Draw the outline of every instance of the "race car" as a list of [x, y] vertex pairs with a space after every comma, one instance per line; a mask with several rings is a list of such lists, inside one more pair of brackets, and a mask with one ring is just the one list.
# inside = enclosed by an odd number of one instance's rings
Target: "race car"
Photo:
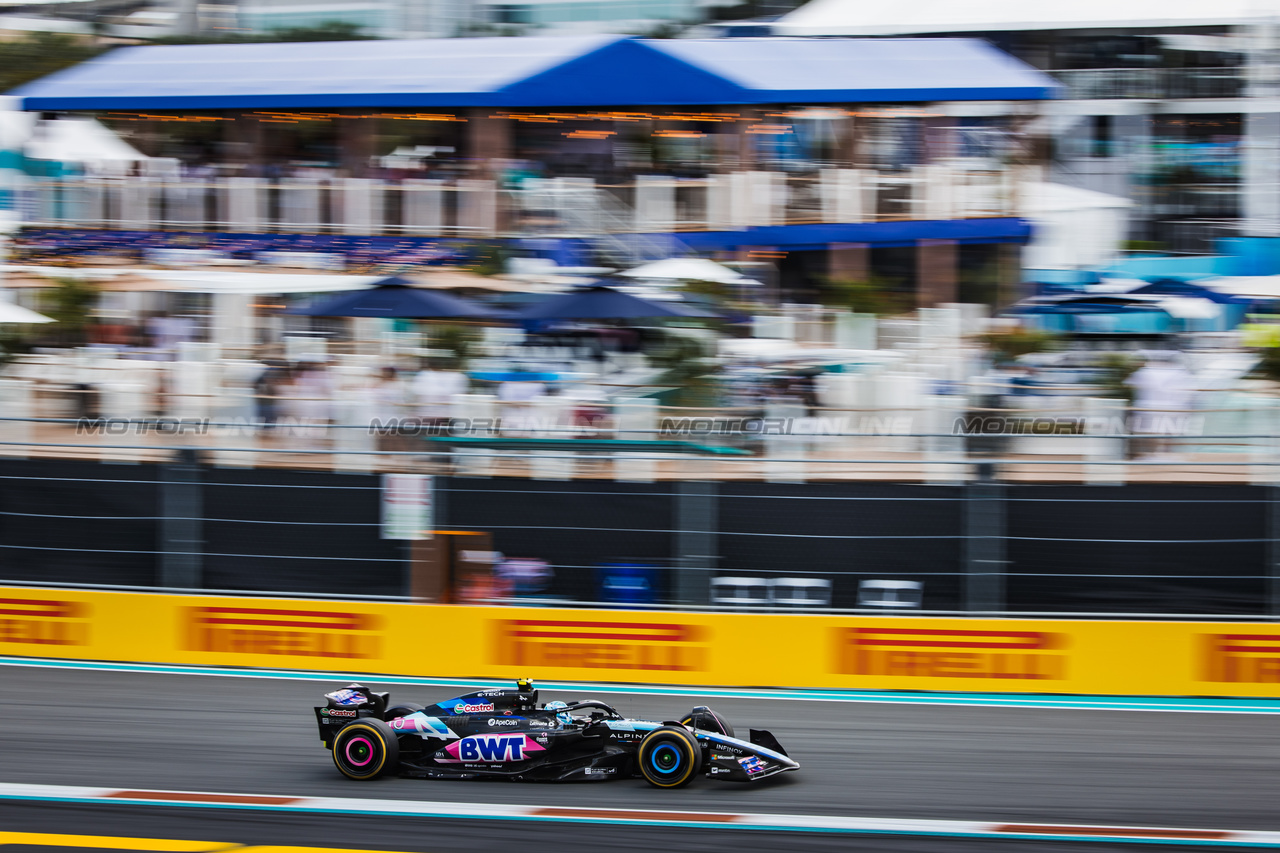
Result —
[[700, 775], [720, 779], [755, 782], [799, 767], [769, 731], [751, 729], [747, 739], [737, 738], [731, 725], [707, 706], [698, 706], [678, 720], [658, 722], [626, 718], [607, 703], [595, 700], [538, 704], [539, 696], [530, 679], [520, 679], [512, 689], [479, 690], [425, 707], [414, 703], [391, 704], [390, 695], [356, 683], [325, 695], [326, 705], [314, 708], [321, 738], [339, 771], [353, 780], [371, 780], [389, 773], [439, 779], [505, 778], [520, 780], [604, 780], [639, 776], [659, 788], [681, 788]]

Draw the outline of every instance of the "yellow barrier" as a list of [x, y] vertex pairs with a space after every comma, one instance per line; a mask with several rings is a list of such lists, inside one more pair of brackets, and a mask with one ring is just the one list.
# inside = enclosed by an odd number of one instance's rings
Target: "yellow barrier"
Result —
[[515, 677], [697, 685], [1142, 695], [1280, 696], [1280, 624], [1041, 620], [674, 613], [302, 601], [0, 588], [0, 654], [94, 660], [323, 670], [440, 677]]

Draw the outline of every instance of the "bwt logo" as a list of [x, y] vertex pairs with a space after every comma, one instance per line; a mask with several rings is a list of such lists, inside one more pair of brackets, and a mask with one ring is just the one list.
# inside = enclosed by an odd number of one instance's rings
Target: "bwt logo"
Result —
[[85, 618], [89, 615], [89, 605], [79, 602], [59, 600], [29, 599], [0, 599], [0, 643], [55, 646], [88, 645], [89, 625]]
[[1202, 680], [1210, 682], [1245, 683], [1280, 683], [1280, 635], [1250, 634], [1204, 634], [1205, 653]]
[[1066, 637], [1062, 634], [1034, 631], [947, 630], [904, 628], [836, 628], [838, 672], [843, 674], [918, 677], [1035, 680], [1062, 680], [1065, 676], [1066, 655], [1059, 653], [1066, 645]]
[[467, 737], [446, 747], [446, 751], [453, 759], [440, 759], [444, 761], [502, 763], [524, 761], [527, 754], [546, 749], [521, 734], [509, 735], [479, 735]]
[[706, 641], [710, 629], [688, 624], [664, 624], [527, 620], [497, 620], [496, 625], [498, 637], [496, 662], [503, 665], [565, 667], [593, 669], [688, 671], [705, 671], [708, 652]]
[[187, 609], [187, 649], [208, 652], [352, 659], [368, 659], [378, 657], [380, 635], [373, 633], [379, 626], [378, 617], [361, 613], [226, 607], [196, 607]]
[[912, 417], [863, 417], [856, 419], [845, 417], [780, 417], [774, 418], [668, 417], [662, 419], [659, 430], [662, 436], [833, 436], [858, 435], [906, 435], [911, 433]]
[[210, 423], [209, 419], [192, 419], [152, 418], [136, 419], [114, 418], [81, 418], [76, 421], [76, 434], [95, 434], [118, 435], [134, 434], [181, 435], [206, 435], [209, 431]]

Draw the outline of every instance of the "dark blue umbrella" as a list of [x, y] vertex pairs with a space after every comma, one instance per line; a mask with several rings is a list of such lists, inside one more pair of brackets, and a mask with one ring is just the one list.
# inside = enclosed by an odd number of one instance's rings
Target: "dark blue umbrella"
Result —
[[1163, 311], [1158, 305], [1152, 304], [1077, 302], [1075, 303], [1062, 303], [1047, 305], [1038, 305], [1017, 309], [1019, 313], [1051, 315], [1086, 314], [1110, 314], [1156, 312]]
[[504, 313], [473, 302], [437, 292], [412, 287], [406, 278], [393, 277], [377, 281], [374, 288], [346, 293], [299, 307], [289, 309], [284, 313], [313, 316], [375, 317], [411, 319], [416, 318], [464, 318], [493, 319], [505, 317]]
[[1219, 304], [1245, 304], [1252, 301], [1248, 298], [1218, 291], [1200, 284], [1172, 278], [1151, 279], [1148, 283], [1128, 292], [1143, 295], [1165, 295], [1203, 298]]
[[589, 319], [626, 319], [672, 317], [710, 317], [715, 315], [677, 303], [666, 303], [654, 302], [602, 285], [596, 285], [556, 296], [516, 312], [513, 319], [522, 320]]
[[1035, 297], [1016, 304], [1011, 308], [1015, 313], [1056, 315], [1060, 314], [1082, 314], [1133, 313], [1148, 311], [1162, 311], [1159, 298], [1151, 295], [1132, 296], [1126, 293], [1115, 293], [1109, 294], [1096, 293]]

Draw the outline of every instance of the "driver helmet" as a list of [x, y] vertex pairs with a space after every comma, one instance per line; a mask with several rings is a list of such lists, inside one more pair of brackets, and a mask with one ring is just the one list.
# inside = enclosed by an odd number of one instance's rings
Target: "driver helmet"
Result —
[[[568, 707], [566, 702], [558, 700], [549, 702], [544, 706], [546, 710], [552, 710], [557, 711]], [[571, 715], [567, 712], [555, 714], [557, 721], [564, 725], [572, 725], [572, 720]]]

